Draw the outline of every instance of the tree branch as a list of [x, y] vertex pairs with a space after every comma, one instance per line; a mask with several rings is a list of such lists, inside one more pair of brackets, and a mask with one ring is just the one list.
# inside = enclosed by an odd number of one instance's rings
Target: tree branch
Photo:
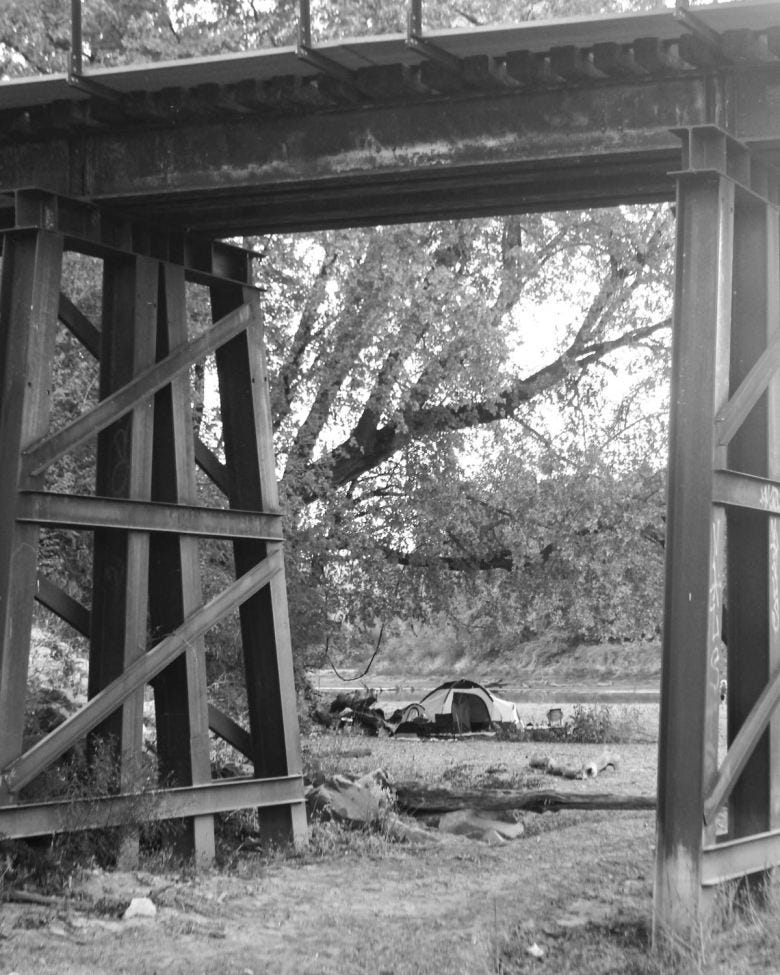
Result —
[[274, 425], [276, 429], [290, 412], [296, 387], [299, 380], [301, 363], [314, 335], [318, 309], [322, 303], [330, 273], [339, 256], [339, 252], [335, 250], [324, 259], [308, 292], [288, 354], [280, 372], [280, 382], [281, 402], [277, 407]]
[[[516, 565], [514, 558], [508, 548], [498, 551], [486, 557], [443, 555], [428, 556], [417, 553], [407, 553], [382, 545], [380, 549], [389, 562], [406, 567], [428, 568], [436, 566], [453, 571], [486, 571], [495, 570], [512, 571]], [[525, 568], [531, 568], [533, 560], [527, 559], [524, 563]]]
[[[340, 486], [377, 466], [413, 440], [426, 438], [439, 431], [468, 429], [505, 419], [513, 418], [520, 407], [545, 391], [554, 387], [574, 371], [581, 373], [600, 358], [618, 349], [627, 347], [652, 334], [670, 326], [669, 318], [623, 334], [613, 339], [590, 343], [578, 348], [571, 346], [560, 356], [530, 376], [519, 380], [501, 393], [493, 403], [484, 401], [456, 406], [441, 405], [423, 409], [409, 409], [403, 413], [403, 424], [391, 422], [380, 428], [364, 429], [358, 434], [357, 428], [330, 455], [326, 462], [332, 465], [331, 479], [334, 486]], [[313, 495], [305, 500], [314, 500]]]

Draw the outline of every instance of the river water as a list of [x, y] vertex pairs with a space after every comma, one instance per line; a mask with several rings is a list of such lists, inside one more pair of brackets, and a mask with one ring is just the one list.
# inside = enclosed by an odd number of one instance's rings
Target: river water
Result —
[[[613, 682], [606, 684], [578, 682], [559, 683], [548, 681], [513, 683], [509, 681], [496, 684], [485, 681], [484, 685], [497, 696], [518, 703], [553, 704], [657, 704], [659, 700], [658, 682], [639, 685], [623, 682]], [[369, 675], [361, 680], [348, 681], [339, 679], [331, 669], [309, 672], [312, 685], [326, 697], [347, 690], [371, 690], [380, 702], [403, 702], [418, 701], [427, 693], [451, 677]]]

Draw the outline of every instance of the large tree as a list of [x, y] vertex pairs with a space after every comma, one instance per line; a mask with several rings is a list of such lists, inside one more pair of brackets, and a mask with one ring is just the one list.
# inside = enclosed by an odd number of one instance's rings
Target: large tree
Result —
[[330, 624], [461, 607], [464, 584], [476, 598], [471, 616], [484, 616], [488, 607], [516, 633], [533, 634], [554, 625], [582, 639], [629, 637], [656, 630], [663, 537], [662, 523], [671, 213], [663, 208], [507, 218], [321, 234], [317, 238], [268, 240], [261, 266], [274, 377], [274, 409], [281, 474], [302, 589], [307, 591], [313, 629], [323, 635]]

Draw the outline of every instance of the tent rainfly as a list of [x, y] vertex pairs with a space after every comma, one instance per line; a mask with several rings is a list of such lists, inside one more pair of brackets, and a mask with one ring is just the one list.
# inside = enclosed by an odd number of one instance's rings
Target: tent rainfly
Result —
[[430, 692], [421, 699], [419, 705], [424, 711], [424, 717], [439, 726], [449, 726], [457, 733], [486, 730], [497, 724], [510, 724], [516, 727], [520, 725], [520, 720], [514, 703], [495, 696], [479, 683], [464, 678], [444, 683]]

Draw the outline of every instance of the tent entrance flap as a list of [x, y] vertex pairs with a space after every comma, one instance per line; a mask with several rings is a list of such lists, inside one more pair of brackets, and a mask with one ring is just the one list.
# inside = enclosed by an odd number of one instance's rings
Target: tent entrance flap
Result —
[[467, 694], [455, 692], [452, 698], [451, 712], [454, 730], [459, 733], [483, 730], [491, 728], [491, 719], [485, 702], [479, 697], [473, 694]]

